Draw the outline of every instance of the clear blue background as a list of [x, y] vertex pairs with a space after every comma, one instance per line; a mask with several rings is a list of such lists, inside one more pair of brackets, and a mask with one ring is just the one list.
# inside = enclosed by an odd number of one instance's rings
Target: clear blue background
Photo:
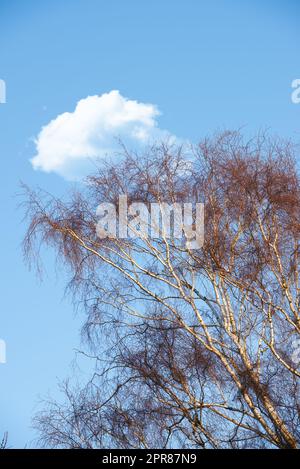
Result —
[[7, 364], [0, 366], [0, 434], [8, 430], [10, 447], [34, 446], [35, 432], [30, 428], [31, 417], [38, 406], [39, 396], [57, 395], [57, 381], [73, 373], [71, 363], [80, 341], [79, 328], [84, 316], [75, 316], [70, 298], [63, 298], [67, 276], [60, 270], [56, 270], [52, 252], [44, 252], [47, 273], [42, 284], [24, 264], [20, 245], [25, 228], [22, 209], [17, 208], [20, 179], [32, 186], [37, 185], [57, 194], [64, 194], [70, 185], [58, 176], [33, 171], [28, 160], [34, 155], [33, 137], [37, 135], [41, 127], [62, 112], [71, 111], [80, 98], [116, 89], [129, 98], [158, 105], [163, 114], [159, 119], [159, 126], [180, 137], [194, 141], [217, 129], [244, 127], [246, 134], [264, 128], [300, 141], [300, 106], [291, 102], [291, 81], [300, 77], [299, 45], [300, 41], [300, 1], [235, 0], [125, 0], [51, 0], [35, 1], [0, 0], [0, 78], [7, 82], [7, 104], [0, 104], [1, 208], [1, 258], [0, 337], [7, 342]]

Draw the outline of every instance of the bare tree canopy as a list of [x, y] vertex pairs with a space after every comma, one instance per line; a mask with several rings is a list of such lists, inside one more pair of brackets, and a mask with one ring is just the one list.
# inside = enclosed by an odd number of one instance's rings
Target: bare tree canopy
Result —
[[[189, 155], [182, 147], [163, 144], [151, 147], [142, 156], [124, 150], [120, 159], [100, 164], [97, 173], [90, 177], [85, 185], [64, 202], [41, 192], [28, 192], [28, 214], [31, 223], [23, 246], [29, 259], [35, 258], [43, 243], [52, 246], [71, 274], [70, 286], [78, 300], [83, 301], [87, 315], [83, 331], [98, 366], [84, 389], [75, 389], [67, 383], [64, 389], [67, 399], [63, 405], [51, 401], [35, 419], [44, 446], [77, 448], [298, 448], [300, 441], [299, 410], [299, 366], [293, 344], [299, 340], [300, 325], [299, 254], [300, 188], [293, 147], [288, 143], [263, 135], [246, 142], [238, 132], [227, 132], [202, 141]], [[189, 249], [184, 241], [164, 236], [153, 239], [146, 236], [100, 239], [96, 234], [97, 206], [104, 202], [118, 205], [119, 194], [126, 194], [129, 202], [160, 203], [205, 202], [205, 239], [203, 249]]]

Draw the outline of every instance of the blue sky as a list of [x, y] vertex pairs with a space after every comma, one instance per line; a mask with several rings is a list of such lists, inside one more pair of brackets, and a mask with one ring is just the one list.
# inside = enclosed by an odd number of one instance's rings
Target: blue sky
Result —
[[[299, 16], [300, 3], [296, 1], [173, 0], [158, 1], [114, 0], [32, 1], [0, 0], [0, 79], [5, 80], [7, 89], [6, 104], [0, 104], [1, 206], [1, 278], [0, 337], [7, 343], [7, 364], [0, 364], [0, 432], [9, 431], [9, 444], [14, 447], [32, 446], [35, 434], [31, 428], [31, 417], [38, 406], [39, 398], [49, 393], [56, 397], [58, 380], [74, 373], [71, 364], [80, 341], [79, 331], [83, 316], [75, 314], [70, 298], [63, 296], [67, 275], [55, 266], [53, 253], [45, 251], [43, 257], [47, 272], [42, 283], [23, 263], [21, 243], [25, 228], [22, 209], [17, 208], [20, 179], [32, 187], [38, 185], [60, 196], [69, 189], [71, 183], [65, 171], [57, 171], [52, 162], [47, 173], [43, 164], [35, 171], [30, 161], [38, 153], [33, 140], [38, 138], [42, 127], [65, 112], [74, 113], [77, 102], [118, 89], [124, 107], [127, 102], [147, 103], [157, 131], [163, 129], [179, 138], [194, 141], [218, 129], [243, 127], [247, 135], [262, 128], [300, 141], [300, 106], [291, 102], [291, 82], [300, 76], [299, 46], [300, 42]], [[53, 143], [61, 144], [56, 134], [44, 142], [47, 149]], [[112, 135], [111, 130], [105, 141], [109, 149]], [[150, 109], [159, 109], [160, 115], [154, 115]], [[142, 114], [133, 124], [140, 123]], [[50, 158], [44, 152], [41, 158]]]

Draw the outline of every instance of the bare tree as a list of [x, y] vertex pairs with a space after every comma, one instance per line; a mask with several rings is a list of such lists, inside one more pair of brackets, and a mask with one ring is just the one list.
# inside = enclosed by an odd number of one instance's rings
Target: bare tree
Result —
[[[130, 154], [125, 148], [118, 162], [104, 162], [80, 191], [73, 194], [67, 202], [29, 191], [28, 210], [30, 224], [25, 242], [25, 251], [30, 259], [37, 254], [42, 242], [55, 247], [59, 258], [71, 271], [70, 287], [87, 312], [83, 335], [90, 346], [89, 353], [96, 362], [95, 372], [84, 389], [75, 389], [66, 382], [64, 390], [67, 399], [63, 405], [51, 401], [35, 419], [44, 445], [53, 447], [116, 448], [180, 447], [217, 448], [298, 448], [300, 439], [299, 412], [299, 368], [293, 357], [293, 340], [299, 337], [300, 326], [299, 253], [300, 187], [292, 145], [261, 135], [246, 143], [238, 132], [227, 132], [201, 142], [189, 155], [181, 148], [164, 144], [152, 147], [142, 155]], [[123, 239], [97, 237], [95, 226], [97, 222], [96, 207], [103, 201], [117, 205], [119, 194], [127, 194], [129, 202], [160, 203], [205, 202], [205, 242], [202, 249], [188, 249], [184, 241], [165, 236], [154, 239], [145, 236]]]

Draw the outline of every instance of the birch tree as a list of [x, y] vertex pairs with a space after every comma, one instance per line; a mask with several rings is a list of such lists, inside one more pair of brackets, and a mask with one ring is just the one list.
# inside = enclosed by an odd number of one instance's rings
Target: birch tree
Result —
[[[87, 346], [83, 352], [95, 362], [95, 371], [86, 385], [79, 389], [66, 382], [63, 388], [65, 403], [48, 402], [34, 420], [40, 431], [42, 444], [52, 447], [115, 448], [298, 448], [300, 438], [299, 413], [299, 334], [300, 330], [299, 249], [300, 191], [294, 149], [290, 143], [262, 135], [247, 142], [238, 132], [226, 132], [207, 139], [191, 150], [163, 143], [150, 147], [142, 154], [131, 153], [124, 147], [120, 158], [99, 163], [99, 168], [67, 201], [59, 200], [42, 192], [27, 191], [27, 206], [30, 222], [23, 248], [29, 260], [35, 259], [44, 242], [55, 249], [59, 260], [70, 273], [70, 289], [85, 312], [83, 333]], [[126, 238], [112, 237], [101, 239], [97, 235], [97, 207], [104, 202], [118, 206], [119, 194], [126, 194], [129, 203], [142, 201], [148, 208], [153, 203], [164, 204], [205, 203], [205, 234], [203, 248], [191, 249], [185, 240], [162, 234], [156, 238], [144, 235]]]

